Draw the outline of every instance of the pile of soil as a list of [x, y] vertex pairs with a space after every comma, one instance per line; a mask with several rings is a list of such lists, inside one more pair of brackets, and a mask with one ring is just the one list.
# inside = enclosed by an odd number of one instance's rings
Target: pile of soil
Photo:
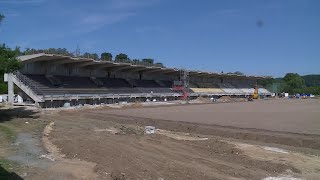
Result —
[[223, 96], [219, 98], [219, 100], [218, 98], [216, 102], [230, 102], [234, 100], [229, 96]]
[[223, 100], [227, 100], [231, 101], [233, 99], [229, 96], [223, 96], [218, 99]]
[[212, 102], [209, 98], [199, 97], [195, 100], [203, 101], [201, 102], [207, 103]]
[[129, 107], [134, 108], [139, 108], [144, 106], [140, 103], [134, 103]]

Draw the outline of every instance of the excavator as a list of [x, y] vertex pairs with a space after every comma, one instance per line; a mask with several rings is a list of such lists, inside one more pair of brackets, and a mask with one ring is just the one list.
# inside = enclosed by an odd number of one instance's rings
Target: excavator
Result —
[[258, 89], [259, 89], [257, 85], [255, 85], [253, 94], [248, 97], [248, 101], [253, 101], [253, 99], [258, 99], [259, 97], [259, 93]]

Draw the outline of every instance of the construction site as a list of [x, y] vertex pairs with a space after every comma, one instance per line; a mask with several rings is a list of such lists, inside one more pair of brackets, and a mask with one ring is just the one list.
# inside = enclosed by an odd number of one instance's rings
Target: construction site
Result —
[[119, 63], [107, 61], [97, 61], [92, 59], [40, 53], [38, 54], [28, 55], [17, 57], [23, 64], [22, 70], [4, 76], [8, 84], [8, 102], [13, 104], [14, 100], [13, 94], [14, 84], [18, 90], [17, 94], [23, 99], [23, 102], [29, 102], [35, 104], [37, 107], [48, 108], [104, 104], [112, 104], [122, 102], [168, 101], [179, 100], [195, 99], [199, 97], [208, 97], [216, 99], [224, 96], [244, 98], [250, 96], [256, 92], [256, 96], [266, 97], [271, 96], [271, 92], [264, 88], [258, 85], [258, 80], [270, 78], [271, 77], [253, 76], [249, 76], [233, 74], [227, 74], [181, 69], [136, 65], [128, 63]]
[[[124, 180], [129, 179], [265, 179], [289, 179], [320, 179], [320, 108], [320, 101], [317, 97], [301, 99], [273, 98], [271, 92], [258, 84], [259, 80], [269, 78], [261, 76], [247, 76], [180, 69], [162, 68], [111, 62], [49, 54], [35, 54], [17, 57], [24, 64], [22, 69], [5, 76], [8, 86], [8, 103], [0, 106], [1, 150], [1, 165], [12, 171], [1, 170], [1, 176], [16, 179], [100, 179]], [[21, 97], [21, 102], [15, 102], [16, 96]]]

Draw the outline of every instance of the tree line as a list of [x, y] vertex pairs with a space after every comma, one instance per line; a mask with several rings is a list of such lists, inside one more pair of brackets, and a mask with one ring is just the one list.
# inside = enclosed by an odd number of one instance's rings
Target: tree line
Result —
[[41, 53], [54, 54], [67, 56], [76, 57], [87, 58], [102, 61], [107, 61], [119, 63], [128, 63], [132, 64], [149, 66], [162, 67], [166, 67], [162, 64], [164, 63], [156, 62], [155, 61], [155, 60], [151, 58], [137, 59], [130, 59], [127, 54], [122, 53], [118, 54], [113, 58], [113, 57], [112, 53], [108, 52], [104, 52], [100, 54], [100, 56], [96, 53], [92, 53], [86, 52], [82, 54], [77, 55], [77, 53], [75, 52], [70, 52], [65, 48], [58, 48], [38, 49], [33, 49], [27, 48], [20, 54], [23, 55], [28, 55]]
[[300, 76], [299, 74], [295, 73], [288, 73], [282, 78], [278, 78], [272, 79], [262, 80], [258, 82], [261, 86], [262, 85], [272, 92], [280, 93], [284, 92], [288, 93], [292, 95], [299, 93], [300, 94], [309, 94], [320, 95], [320, 75], [312, 75]]

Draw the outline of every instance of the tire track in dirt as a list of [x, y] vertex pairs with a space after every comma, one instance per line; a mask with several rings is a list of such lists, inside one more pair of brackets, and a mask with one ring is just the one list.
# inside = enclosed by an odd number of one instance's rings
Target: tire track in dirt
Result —
[[[211, 136], [208, 140], [196, 141], [188, 136], [187, 140], [177, 138], [171, 134], [179, 136], [186, 134], [180, 134], [177, 129], [168, 136], [160, 134], [148, 135], [143, 135], [143, 127], [136, 124], [131, 120], [123, 120], [122, 116], [119, 121], [108, 116], [101, 117], [101, 116], [96, 117], [94, 112], [88, 117], [88, 112], [84, 113], [74, 112], [72, 116], [67, 113], [63, 113], [56, 122], [56, 127], [54, 133], [52, 134], [53, 140], [58, 147], [63, 149], [62, 151], [69, 158], [76, 156], [89, 161], [97, 163], [96, 170], [100, 177], [108, 179], [115, 177], [122, 177], [134, 179], [156, 179], [160, 178], [169, 179], [230, 179], [234, 178], [255, 179], [260, 179], [272, 175], [278, 175], [288, 170], [299, 173], [299, 170], [287, 163], [277, 163], [261, 160], [255, 160], [243, 155], [243, 153], [232, 145], [221, 141]], [[113, 128], [117, 129], [116, 133], [106, 131]]]
[[303, 134], [287, 132], [283, 132], [266, 130], [250, 128], [241, 128], [228, 126], [214, 125], [203, 124], [186, 122], [157, 119], [137, 117], [132, 116], [120, 115], [116, 115], [108, 113], [92, 110], [88, 112], [78, 112], [82, 117], [97, 119], [103, 121], [108, 121], [131, 124], [135, 125], [144, 126], [151, 125], [161, 129], [190, 133], [194, 133], [206, 135], [212, 135], [226, 138], [230, 138], [244, 140], [255, 141], [264, 143], [268, 143], [284, 145], [296, 147], [309, 148], [317, 150], [320, 150], [320, 136], [318, 135]]
[[49, 135], [53, 128], [54, 124], [54, 122], [52, 122], [44, 128], [42, 141], [44, 146], [49, 153], [49, 157], [50, 157], [56, 162], [46, 171], [48, 172], [45, 176], [54, 178], [55, 179], [58, 177], [64, 179], [98, 179], [97, 175], [94, 171], [95, 163], [84, 161], [77, 159], [67, 159], [66, 160], [65, 155], [61, 154], [59, 149], [49, 140]]

